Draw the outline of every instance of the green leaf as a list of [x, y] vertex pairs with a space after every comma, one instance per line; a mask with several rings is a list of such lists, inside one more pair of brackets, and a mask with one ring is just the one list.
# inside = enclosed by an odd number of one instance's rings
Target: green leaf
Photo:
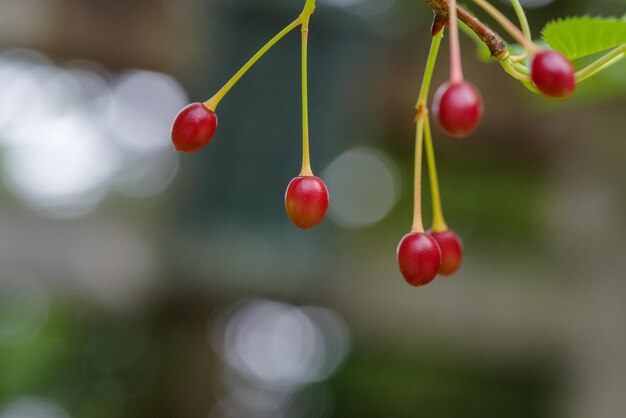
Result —
[[563, 53], [568, 59], [573, 60], [594, 54], [626, 43], [626, 20], [614, 18], [586, 17], [574, 17], [552, 21], [545, 26], [542, 32], [543, 39], [553, 48]]

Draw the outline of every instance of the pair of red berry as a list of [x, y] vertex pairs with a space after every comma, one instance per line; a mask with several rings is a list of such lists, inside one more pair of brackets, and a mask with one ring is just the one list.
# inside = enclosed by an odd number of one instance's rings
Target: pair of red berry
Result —
[[[294, 225], [303, 229], [308, 229], [320, 223], [327, 212], [329, 201], [328, 191], [323, 181], [318, 177], [312, 175], [308, 176], [299, 176], [293, 179], [288, 185], [285, 198], [286, 209], [289, 217]], [[191, 153], [198, 151], [208, 145], [215, 133], [218, 123], [217, 114], [201, 103], [192, 103], [180, 111], [174, 121], [171, 133], [173, 144], [178, 151]]]
[[413, 232], [404, 236], [397, 247], [397, 257], [400, 270], [403, 276], [408, 283], [415, 286], [421, 286], [429, 283], [439, 274], [447, 276], [456, 272], [460, 266], [463, 255], [463, 247], [461, 239], [452, 229], [439, 232], [429, 231], [425, 233], [419, 232]]

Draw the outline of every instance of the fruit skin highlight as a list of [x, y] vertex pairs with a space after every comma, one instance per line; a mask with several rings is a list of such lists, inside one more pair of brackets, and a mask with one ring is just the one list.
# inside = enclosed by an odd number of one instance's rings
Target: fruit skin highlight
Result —
[[482, 99], [480, 93], [472, 83], [465, 81], [443, 83], [435, 93], [433, 104], [433, 112], [442, 129], [451, 136], [460, 137], [464, 137], [470, 134], [478, 125], [482, 117], [483, 111]]
[[461, 239], [453, 230], [448, 229], [441, 232], [436, 232], [428, 231], [429, 235], [434, 238], [439, 246], [441, 253], [441, 265], [439, 266], [438, 273], [446, 276], [451, 275], [457, 271], [461, 264], [463, 256], [463, 245]]
[[436, 240], [431, 236], [425, 233], [415, 232], [406, 235], [402, 238], [397, 248], [397, 257], [400, 270], [405, 280], [410, 284], [414, 286], [422, 286], [431, 282], [436, 276], [441, 264], [441, 252]]
[[302, 229], [309, 229], [319, 224], [324, 217], [327, 211], [329, 203], [329, 196], [327, 188], [323, 181], [318, 176], [298, 176], [291, 180], [287, 188], [285, 196], [285, 204], [288, 216], [293, 224]]
[[218, 120], [216, 114], [211, 110], [201, 103], [193, 103], [188, 105], [179, 112], [173, 123], [171, 131], [171, 136], [173, 144], [176, 150], [182, 152], [190, 153], [198, 151], [206, 146], [210, 142], [214, 135], [217, 128]]
[[546, 50], [536, 54], [532, 60], [531, 67], [531, 80], [538, 90], [547, 96], [561, 98], [571, 95], [575, 90], [576, 85], [575, 78], [575, 71], [573, 65], [564, 55], [557, 51], [551, 50]]

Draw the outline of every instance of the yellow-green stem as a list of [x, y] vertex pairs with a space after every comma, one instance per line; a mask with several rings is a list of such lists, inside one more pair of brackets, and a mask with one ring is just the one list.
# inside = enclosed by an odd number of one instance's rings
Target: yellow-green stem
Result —
[[433, 218], [432, 229], [435, 232], [442, 232], [447, 230], [448, 228], [444, 218], [442, 209], [438, 178], [435, 160], [435, 157], [429, 118], [427, 115], [424, 122], [424, 139], [428, 165], [432, 203]]
[[313, 11], [312, 8], [309, 13], [303, 13], [301, 30], [302, 34], [302, 55], [301, 59], [302, 73], [302, 140], [302, 166], [300, 176], [312, 176], [313, 174], [310, 163], [309, 144], [308, 102], [308, 77], [307, 73], [308, 57], [308, 31], [310, 16]]
[[584, 80], [590, 77], [607, 68], [620, 60], [626, 56], [626, 44], [622, 44], [622, 45], [615, 48], [595, 61], [584, 68], [580, 70], [576, 73], [576, 81], [579, 82]]
[[424, 124], [428, 117], [427, 100], [435, 64], [444, 31], [442, 30], [432, 38], [431, 44], [425, 70], [420, 89], [416, 106], [417, 113], [416, 118], [415, 159], [414, 176], [414, 207], [412, 232], [424, 232], [422, 215], [421, 194], [422, 155], [424, 132]]
[[505, 71], [514, 78], [521, 81], [530, 81], [529, 75], [523, 73], [519, 70], [523, 67], [516, 66], [514, 62], [512, 57], [508, 57], [507, 59], [499, 61], [499, 62]]
[[[518, 18], [524, 37], [529, 40], [532, 40], [531, 30], [525, 13], [522, 6], [518, 0], [511, 0], [512, 5]], [[525, 48], [522, 54], [515, 56], [510, 57], [515, 61], [522, 61], [526, 59], [529, 51]]]
[[431, 44], [424, 74], [421, 85], [417, 103], [416, 104], [416, 108], [419, 112], [420, 107], [425, 107], [428, 96], [437, 56], [444, 33], [443, 28], [439, 33], [432, 37]]
[[302, 22], [303, 16], [301, 15], [295, 20], [277, 34], [246, 62], [242, 68], [212, 97], [203, 104], [210, 110], [215, 111], [218, 105], [223, 98], [230, 90], [249, 69], [268, 51], [281, 39], [295, 28], [299, 26]]

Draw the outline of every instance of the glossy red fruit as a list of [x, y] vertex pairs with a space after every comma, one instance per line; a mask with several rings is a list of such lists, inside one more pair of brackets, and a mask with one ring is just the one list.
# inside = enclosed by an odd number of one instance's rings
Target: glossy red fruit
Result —
[[553, 97], [565, 97], [571, 95], [575, 89], [575, 71], [571, 62], [563, 55], [559, 51], [547, 50], [537, 53], [534, 57], [531, 64], [531, 78], [534, 84], [543, 94]]
[[218, 121], [216, 114], [201, 103], [192, 103], [181, 110], [176, 117], [172, 125], [171, 134], [172, 141], [176, 150], [183, 152], [195, 152], [203, 148], [210, 142], [213, 137], [217, 127]]
[[439, 124], [443, 130], [451, 136], [462, 137], [469, 135], [478, 125], [482, 117], [483, 110], [482, 99], [480, 93], [472, 83], [465, 81], [453, 83], [446, 83], [440, 86], [436, 92], [433, 103], [433, 112]]
[[294, 225], [302, 229], [308, 229], [315, 226], [321, 222], [327, 212], [329, 201], [328, 191], [323, 181], [319, 178], [315, 176], [300, 176], [295, 178], [289, 183], [285, 196], [285, 203], [287, 212], [290, 219]]
[[402, 238], [397, 248], [397, 257], [400, 270], [405, 280], [410, 284], [414, 286], [421, 286], [430, 283], [435, 277], [439, 269], [441, 262], [441, 255], [439, 247], [435, 239], [426, 233], [409, 233]]
[[437, 242], [441, 252], [441, 264], [437, 273], [444, 275], [450, 275], [456, 272], [460, 266], [463, 255], [463, 245], [461, 240], [457, 234], [449, 229], [442, 232], [428, 232]]

